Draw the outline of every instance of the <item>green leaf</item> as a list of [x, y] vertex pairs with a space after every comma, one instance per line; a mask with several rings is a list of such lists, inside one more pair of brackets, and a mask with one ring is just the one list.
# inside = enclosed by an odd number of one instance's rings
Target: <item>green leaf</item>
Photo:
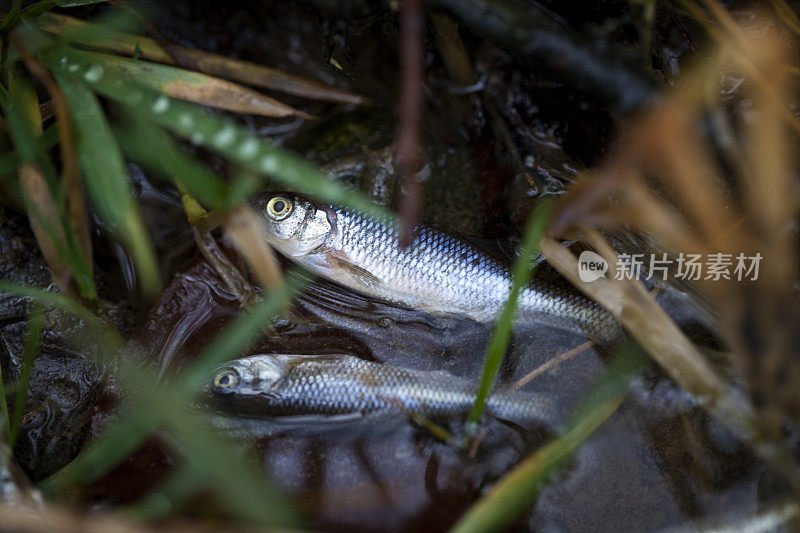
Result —
[[5, 383], [5, 379], [2, 372], [2, 368], [0, 368], [0, 435], [7, 439], [8, 437], [11, 423], [10, 422], [11, 417], [10, 417], [7, 400], [7, 395]]
[[[35, 93], [29, 81], [22, 77], [12, 77], [14, 93], [10, 94], [0, 85], [0, 104], [6, 116], [10, 135], [14, 144], [18, 166], [30, 165], [40, 172], [47, 184], [47, 190], [40, 189], [41, 198], [33, 198], [26, 194], [24, 198], [28, 215], [35, 229], [41, 229], [43, 233], [36, 233], [37, 240], [53, 272], [68, 268], [81, 296], [90, 302], [96, 300], [97, 294], [90, 267], [84, 258], [75, 232], [69, 221], [61, 185], [56, 178], [56, 171], [46, 151], [57, 140], [57, 128], [52, 126], [42, 134], [40, 128], [38, 106]], [[47, 212], [54, 209], [55, 213]]]
[[[134, 408], [127, 411], [110, 424], [97, 439], [72, 462], [39, 484], [41, 489], [48, 493], [61, 491], [76, 483], [87, 483], [95, 480], [105, 474], [139, 447], [158, 425], [164, 421], [169, 414], [163, 410], [141, 409]], [[287, 282], [271, 293], [269, 297], [256, 304], [245, 314], [225, 329], [195, 361], [192, 365], [184, 370], [179, 378], [168, 386], [175, 392], [172, 400], [184, 406], [200, 393], [202, 386], [216, 367], [223, 361], [237, 356], [245, 351], [247, 346], [262, 334], [270, 320], [286, 306], [291, 294], [297, 289], [302, 281]], [[122, 386], [130, 386], [130, 372], [120, 374]], [[0, 290], [4, 290], [4, 285], [0, 281]]]
[[299, 116], [309, 118], [307, 114], [267, 96], [234, 83], [200, 73], [187, 70], [178, 67], [106, 54], [85, 52], [102, 68], [115, 69], [128, 75], [142, 85], [171, 97], [232, 112], [275, 117]]
[[518, 298], [521, 292], [528, 284], [532, 274], [531, 263], [545, 229], [549, 216], [551, 206], [549, 202], [540, 205], [529, 219], [523, 239], [521, 249], [514, 262], [512, 269], [512, 283], [511, 290], [502, 310], [500, 317], [495, 324], [485, 357], [480, 382], [475, 401], [467, 419], [468, 427], [475, 428], [480, 419], [493, 386], [497, 371], [510, 341], [514, 319], [516, 315]]
[[9, 447], [13, 450], [19, 430], [28, 390], [30, 377], [34, 361], [38, 354], [41, 340], [41, 336], [43, 328], [44, 316], [39, 306], [35, 306], [33, 311], [30, 317], [27, 330], [24, 341], [25, 353], [18, 379], [14, 405], [13, 415], [10, 423], [8, 439]]
[[168, 176], [181, 192], [187, 191], [196, 197], [207, 207], [222, 210], [228, 209], [246, 199], [242, 197], [231, 200], [228, 186], [204, 164], [190, 155], [162, 128], [157, 125], [137, 117], [134, 109], [126, 108], [126, 119], [122, 125], [114, 128], [114, 133], [121, 145], [126, 156], [155, 174]]
[[53, 308], [62, 310], [72, 314], [77, 317], [82, 319], [88, 323], [99, 323], [99, 319], [88, 309], [79, 303], [64, 296], [53, 292], [49, 292], [32, 286], [22, 285], [5, 280], [0, 280], [0, 292], [12, 294], [22, 297], [28, 298], [39, 303], [48, 308]]
[[72, 112], [77, 147], [87, 191], [92, 203], [98, 214], [121, 239], [132, 256], [143, 291], [150, 298], [160, 289], [159, 274], [154, 252], [136, 204], [124, 165], [121, 153], [96, 97], [85, 84], [68, 76], [57, 73], [56, 77]]
[[58, 0], [58, 7], [67, 8], [72, 7], [76, 7], [101, 3], [105, 3], [109, 0]]

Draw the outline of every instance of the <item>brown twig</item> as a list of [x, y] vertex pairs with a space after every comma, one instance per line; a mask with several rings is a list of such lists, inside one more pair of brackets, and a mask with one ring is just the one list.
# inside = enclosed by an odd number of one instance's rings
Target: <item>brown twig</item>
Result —
[[416, 173], [420, 168], [420, 131], [422, 108], [424, 99], [423, 84], [423, 18], [421, 10], [421, 0], [406, 0], [403, 2], [400, 22], [401, 28], [400, 58], [401, 82], [399, 125], [396, 148], [398, 169], [403, 181], [403, 193], [400, 209], [400, 228], [399, 241], [401, 246], [409, 246], [414, 236], [414, 228], [419, 218], [422, 190], [422, 182]]
[[563, 352], [548, 360], [514, 383], [511, 388], [514, 390], [518, 390], [538, 376], [552, 368], [556, 367], [565, 361], [591, 348], [596, 343], [591, 340], [581, 344], [574, 348]]

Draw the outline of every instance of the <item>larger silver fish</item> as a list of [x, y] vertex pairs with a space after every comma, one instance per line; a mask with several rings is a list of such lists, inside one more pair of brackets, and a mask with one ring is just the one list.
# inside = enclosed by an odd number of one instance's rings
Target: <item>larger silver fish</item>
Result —
[[[497, 318], [510, 292], [511, 278], [509, 267], [464, 241], [426, 227], [419, 227], [415, 241], [405, 250], [398, 245], [397, 226], [342, 207], [321, 206], [289, 194], [260, 195], [253, 204], [265, 222], [267, 240], [281, 253], [320, 275], [361, 293], [440, 315], [463, 315], [485, 323]], [[611, 343], [623, 338], [621, 327], [609, 313], [597, 304], [577, 293], [557, 286], [547, 281], [538, 280], [522, 291], [519, 300], [518, 320], [540, 323], [584, 334], [600, 342]]]
[[[475, 399], [476, 384], [443, 371], [419, 371], [371, 362], [346, 354], [320, 355], [260, 354], [233, 360], [218, 370], [207, 390], [212, 400], [225, 410], [234, 414], [265, 418], [307, 415], [354, 415], [415, 413], [430, 418], [450, 418], [468, 413]], [[491, 395], [486, 406], [486, 411], [497, 418], [523, 425], [552, 426], [556, 421], [555, 411], [549, 399], [536, 394], [511, 391], [498, 391]]]

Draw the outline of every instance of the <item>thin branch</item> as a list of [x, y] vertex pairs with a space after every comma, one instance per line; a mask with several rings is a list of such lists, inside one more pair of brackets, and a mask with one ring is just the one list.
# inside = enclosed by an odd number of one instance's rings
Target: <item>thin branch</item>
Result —
[[404, 0], [401, 15], [401, 47], [400, 51], [401, 85], [399, 127], [397, 142], [398, 169], [403, 181], [403, 195], [400, 208], [400, 228], [399, 243], [404, 247], [410, 244], [414, 236], [414, 228], [419, 218], [422, 190], [421, 178], [415, 173], [420, 169], [420, 131], [422, 108], [424, 100], [423, 85], [423, 17], [421, 11], [421, 0]]

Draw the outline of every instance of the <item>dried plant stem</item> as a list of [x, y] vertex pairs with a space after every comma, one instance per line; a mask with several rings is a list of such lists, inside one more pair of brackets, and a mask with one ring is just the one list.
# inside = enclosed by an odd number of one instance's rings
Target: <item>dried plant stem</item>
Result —
[[254, 292], [246, 279], [219, 247], [210, 232], [201, 230], [192, 226], [193, 233], [197, 247], [203, 257], [212, 267], [224, 282], [227, 287], [236, 297], [240, 304], [245, 305], [253, 296]]
[[408, 246], [413, 240], [414, 228], [419, 217], [422, 189], [422, 183], [417, 173], [420, 168], [420, 130], [422, 110], [424, 98], [423, 85], [423, 16], [420, 8], [421, 0], [404, 0], [401, 15], [401, 43], [400, 47], [401, 79], [401, 91], [399, 125], [397, 140], [397, 151], [398, 169], [402, 179], [403, 196], [400, 207], [400, 215], [401, 219], [399, 241], [402, 246]]
[[282, 274], [272, 249], [268, 243], [265, 235], [265, 231], [255, 212], [248, 205], [244, 205], [231, 212], [224, 224], [226, 233], [231, 240], [239, 253], [243, 256], [252, 270], [260, 286], [267, 290], [275, 288], [282, 283]]
[[553, 357], [530, 372], [513, 384], [512, 389], [518, 390], [537, 377], [547, 371], [559, 365], [565, 361], [588, 350], [596, 343], [591, 340], [581, 344], [573, 349], [567, 350]]

